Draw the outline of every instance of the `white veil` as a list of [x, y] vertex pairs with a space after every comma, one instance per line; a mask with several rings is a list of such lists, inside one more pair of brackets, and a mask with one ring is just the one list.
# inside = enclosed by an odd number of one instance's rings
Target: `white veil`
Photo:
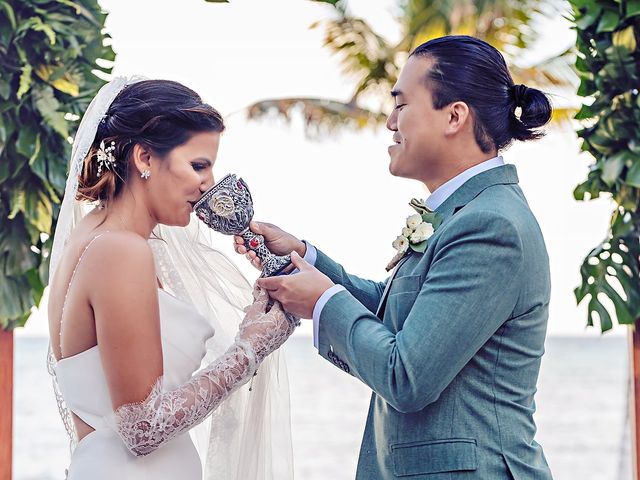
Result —
[[[192, 430], [203, 463], [205, 480], [285, 480], [293, 478], [293, 471], [288, 376], [283, 355], [276, 351], [264, 360], [253, 380], [235, 392], [217, 408], [205, 422]], [[241, 273], [226, 256], [212, 247], [212, 232], [193, 216], [188, 227], [157, 226], [150, 242], [157, 263], [157, 271], [164, 288], [180, 299], [193, 305], [213, 326], [216, 335], [207, 342], [207, 353], [203, 365], [221, 355], [232, 343], [243, 315], [242, 308], [252, 302], [251, 287]], [[76, 224], [88, 211], [86, 203], [75, 200], [83, 162], [94, 140], [99, 123], [118, 93], [126, 86], [144, 79], [140, 77], [117, 77], [102, 87], [85, 112], [74, 141], [65, 192], [58, 219], [50, 260], [50, 280], [58, 265], [65, 245]], [[73, 442], [75, 436], [69, 413], [59, 392], [54, 375], [54, 385], [61, 415]]]

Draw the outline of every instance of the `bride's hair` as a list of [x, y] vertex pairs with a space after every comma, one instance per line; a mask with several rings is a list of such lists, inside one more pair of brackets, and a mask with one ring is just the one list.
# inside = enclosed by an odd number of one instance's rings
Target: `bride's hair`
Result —
[[426, 85], [431, 90], [434, 109], [440, 109], [456, 101], [464, 101], [474, 113], [474, 133], [476, 141], [484, 153], [488, 153], [493, 149], [500, 151], [506, 148], [515, 140], [525, 141], [540, 138], [545, 134], [541, 129], [552, 118], [552, 107], [545, 93], [537, 89], [515, 84], [503, 56], [496, 48], [477, 38], [461, 35], [453, 35], [433, 39], [417, 47], [410, 55], [435, 61], [427, 74]]
[[[120, 194], [128, 178], [130, 167], [130, 157], [134, 144], [141, 144], [162, 158], [176, 147], [188, 141], [194, 133], [207, 131], [222, 132], [225, 128], [222, 117], [217, 110], [205, 103], [197, 93], [177, 82], [164, 80], [145, 80], [127, 86], [117, 96], [99, 123], [95, 139], [85, 159], [78, 180], [77, 200], [107, 202]], [[105, 152], [101, 144], [107, 148], [113, 145], [113, 150], [105, 153], [114, 155], [115, 163], [108, 165], [98, 160], [99, 154], [104, 159]]]

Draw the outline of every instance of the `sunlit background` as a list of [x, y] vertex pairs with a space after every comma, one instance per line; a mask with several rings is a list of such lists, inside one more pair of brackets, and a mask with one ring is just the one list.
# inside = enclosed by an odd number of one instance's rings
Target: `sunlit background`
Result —
[[[323, 31], [310, 25], [333, 14], [329, 6], [301, 0], [256, 1], [237, 0], [227, 4], [209, 4], [201, 0], [184, 0], [178, 3], [145, 1], [103, 0], [101, 4], [109, 13], [107, 25], [117, 56], [113, 75], [141, 74], [149, 78], [177, 80], [192, 88], [225, 116], [227, 124], [215, 171], [218, 178], [231, 171], [240, 174], [249, 184], [255, 201], [256, 219], [270, 221], [312, 242], [353, 271], [370, 278], [384, 279], [386, 262], [395, 253], [391, 245], [410, 210], [407, 204], [412, 197], [427, 197], [428, 191], [418, 182], [392, 177], [388, 172], [387, 146], [392, 143], [390, 133], [384, 129], [347, 132], [310, 139], [305, 135], [302, 118], [294, 116], [290, 125], [275, 117], [251, 122], [246, 117], [246, 106], [265, 98], [303, 96], [347, 100], [353, 91], [354, 78], [342, 73], [338, 60], [322, 47]], [[549, 334], [596, 334], [585, 330], [586, 308], [577, 308], [572, 292], [579, 282], [578, 267], [588, 251], [604, 238], [613, 204], [609, 201], [575, 202], [572, 189], [585, 178], [590, 158], [578, 156], [579, 145], [571, 125], [552, 126], [544, 140], [515, 145], [504, 153], [505, 161], [517, 165], [521, 185], [542, 228], [551, 258], [553, 287]], [[399, 34], [393, 14], [397, 2], [393, 0], [350, 0], [350, 10], [369, 21], [379, 32], [395, 39]], [[559, 16], [538, 26], [543, 36], [529, 53], [532, 59], [550, 56], [572, 45], [575, 35], [567, 21]], [[42, 333], [46, 322], [33, 317], [21, 334]], [[556, 94], [552, 101], [563, 106], [574, 99]], [[233, 255], [228, 238], [220, 237], [220, 247]], [[240, 257], [238, 263], [248, 276], [256, 276]]]
[[[387, 147], [392, 136], [384, 127], [311, 139], [306, 136], [302, 118], [293, 114], [291, 124], [275, 117], [249, 122], [244, 107], [264, 98], [303, 96], [348, 100], [355, 81], [343, 72], [338, 60], [322, 47], [323, 29], [309, 26], [333, 14], [330, 6], [299, 0], [232, 0], [230, 4], [209, 4], [201, 0], [175, 2], [104, 0], [100, 4], [110, 13], [106, 24], [117, 54], [114, 75], [136, 74], [179, 81], [192, 88], [225, 116], [227, 125], [215, 169], [218, 178], [231, 171], [242, 176], [252, 189], [257, 219], [272, 222], [313, 243], [356, 274], [379, 280], [385, 278], [385, 266], [394, 253], [391, 244], [410, 211], [408, 200], [429, 195], [423, 184], [393, 177], [388, 173]], [[548, 354], [543, 363], [538, 400], [540, 436], [556, 478], [623, 478], [625, 442], [626, 355], [624, 338], [602, 339], [596, 329], [586, 329], [586, 307], [576, 307], [573, 290], [579, 283], [579, 266], [589, 250], [604, 238], [612, 205], [607, 199], [585, 203], [573, 201], [572, 189], [585, 178], [590, 158], [578, 156], [579, 146], [572, 125], [552, 126], [544, 140], [514, 146], [504, 153], [505, 160], [517, 166], [523, 189], [544, 233], [551, 261], [552, 299], [550, 312]], [[290, 366], [297, 479], [352, 479], [368, 401], [366, 388], [319, 359], [312, 351], [310, 322], [306, 322], [286, 349]], [[32, 428], [37, 428], [36, 406], [18, 400], [31, 394], [29, 365], [38, 366], [41, 359], [29, 357], [28, 337], [46, 335], [46, 318], [36, 313], [24, 329], [18, 330], [16, 388], [16, 479], [55, 478], [66, 461], [63, 428], [51, 432], [48, 440], [60, 442], [61, 457], [47, 454], [48, 464], [34, 465], [24, 451], [33, 445]], [[400, 36], [394, 14], [397, 2], [390, 0], [351, 0], [350, 11], [366, 19], [380, 33], [392, 39]], [[561, 52], [575, 42], [575, 34], [560, 15], [539, 25], [541, 40], [528, 52], [533, 60]], [[219, 236], [219, 244], [250, 278], [258, 276], [245, 259], [232, 253], [231, 239]], [[552, 100], [561, 105], [571, 104], [576, 99], [558, 95]], [[625, 329], [616, 329], [606, 337], [623, 336]]]

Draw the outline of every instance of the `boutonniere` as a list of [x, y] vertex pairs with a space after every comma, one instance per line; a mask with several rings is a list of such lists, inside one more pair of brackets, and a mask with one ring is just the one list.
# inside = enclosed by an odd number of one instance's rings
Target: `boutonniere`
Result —
[[410, 205], [417, 213], [408, 217], [400, 235], [393, 241], [392, 246], [397, 252], [386, 268], [387, 271], [392, 270], [405, 255], [411, 250], [423, 254], [427, 247], [429, 239], [440, 225], [442, 221], [441, 217], [436, 213], [431, 210], [421, 201], [416, 199], [412, 199]]

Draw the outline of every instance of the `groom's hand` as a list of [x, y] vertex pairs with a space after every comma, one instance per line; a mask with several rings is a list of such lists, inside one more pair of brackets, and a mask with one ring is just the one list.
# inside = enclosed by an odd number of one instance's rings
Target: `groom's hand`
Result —
[[[285, 255], [295, 251], [303, 258], [306, 252], [306, 245], [301, 240], [272, 224], [252, 221], [250, 224], [250, 230], [256, 234], [264, 235], [265, 245], [270, 251], [276, 255]], [[257, 269], [262, 269], [262, 264], [255, 252], [246, 248], [244, 239], [239, 236], [234, 236], [234, 247], [236, 252], [247, 256], [247, 257]]]
[[257, 280], [258, 286], [268, 291], [270, 297], [281, 302], [286, 311], [298, 317], [308, 319], [312, 318], [313, 310], [316, 303], [322, 294], [335, 284], [329, 278], [304, 260], [297, 252], [293, 251], [291, 255], [293, 265], [299, 269], [299, 273], [283, 276], [261, 278]]

